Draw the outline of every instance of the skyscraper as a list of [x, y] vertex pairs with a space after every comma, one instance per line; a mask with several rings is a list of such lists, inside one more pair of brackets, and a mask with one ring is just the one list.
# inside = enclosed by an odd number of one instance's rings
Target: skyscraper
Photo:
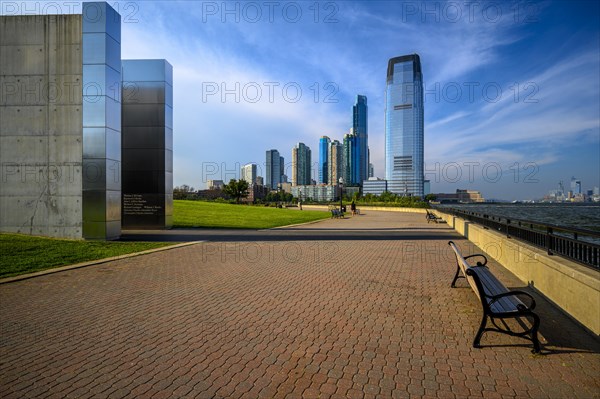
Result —
[[334, 185], [338, 184], [339, 178], [343, 176], [343, 145], [337, 140], [332, 141], [330, 144], [329, 150], [328, 169], [327, 173], [328, 177], [329, 185]]
[[572, 177], [571, 182], [571, 191], [572, 191], [574, 195], [580, 194], [582, 193], [581, 186], [581, 180], [574, 177]]
[[329, 169], [328, 165], [329, 153], [329, 148], [331, 144], [330, 138], [326, 136], [321, 136], [319, 143], [319, 154], [318, 177], [318, 183], [323, 184], [328, 184], [328, 171]]
[[349, 185], [353, 185], [356, 168], [355, 163], [357, 148], [356, 137], [353, 133], [353, 129], [351, 129], [350, 133], [344, 135], [343, 142], [342, 171], [345, 184]]
[[265, 185], [271, 189], [275, 191], [278, 187], [278, 185], [281, 181], [282, 171], [282, 162], [281, 164], [282, 157], [280, 157], [278, 150], [274, 149], [266, 151], [266, 180]]
[[423, 105], [423, 83], [420, 59], [417, 54], [413, 54], [389, 59], [387, 74], [385, 112], [385, 175], [388, 182], [388, 190], [394, 193], [404, 195], [423, 196], [424, 182], [424, 128]]
[[245, 165], [241, 168], [240, 175], [240, 179], [244, 180], [250, 184], [248, 185], [251, 185], [256, 184], [257, 176], [257, 165], [253, 163], [250, 163]]
[[368, 165], [369, 161], [368, 156], [368, 116], [367, 97], [363, 95], [357, 95], [356, 101], [353, 107], [353, 126], [352, 124], [353, 133], [356, 137], [355, 140], [356, 150], [354, 154], [354, 167], [352, 183], [355, 184], [361, 184], [363, 181], [368, 179]]
[[303, 143], [298, 143], [292, 150], [292, 186], [301, 185], [311, 185], [311, 149]]

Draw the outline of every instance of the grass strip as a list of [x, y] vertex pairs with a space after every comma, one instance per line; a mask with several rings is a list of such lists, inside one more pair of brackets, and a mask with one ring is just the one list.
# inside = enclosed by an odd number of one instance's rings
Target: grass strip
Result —
[[143, 251], [175, 244], [163, 242], [122, 242], [74, 240], [40, 237], [17, 234], [0, 233], [0, 278], [10, 277], [22, 274], [35, 272], [51, 268]]

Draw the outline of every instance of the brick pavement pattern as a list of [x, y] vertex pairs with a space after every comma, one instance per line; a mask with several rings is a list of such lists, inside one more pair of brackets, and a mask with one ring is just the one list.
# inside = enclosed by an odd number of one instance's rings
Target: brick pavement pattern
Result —
[[[588, 334], [537, 295], [545, 347], [542, 355], [531, 355], [528, 341], [493, 333], [484, 334], [482, 350], [470, 347], [481, 317], [480, 306], [471, 288], [449, 288], [456, 266], [446, 240], [455, 239], [466, 253], [478, 250], [454, 234], [446, 225], [426, 225], [423, 215], [373, 212], [366, 215], [297, 227], [312, 232], [320, 229], [381, 230], [405, 229], [414, 236], [436, 228], [447, 239], [294, 241], [283, 239], [277, 242], [210, 242], [50, 275], [0, 286], [0, 398], [124, 398], [393, 398], [416, 397], [447, 398], [483, 397], [487, 398], [600, 397], [600, 352], [597, 338]], [[512, 275], [492, 261], [490, 268], [509, 287], [524, 286]]]

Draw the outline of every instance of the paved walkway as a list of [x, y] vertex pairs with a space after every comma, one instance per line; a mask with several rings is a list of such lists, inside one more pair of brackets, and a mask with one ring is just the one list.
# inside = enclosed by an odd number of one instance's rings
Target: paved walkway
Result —
[[[470, 288], [449, 288], [456, 267], [446, 243], [449, 238], [457, 240], [466, 252], [475, 250], [467, 241], [461, 240], [444, 225], [425, 224], [423, 215], [374, 212], [347, 220], [329, 220], [292, 229], [304, 230], [302, 241], [287, 239], [293, 232], [280, 229], [281, 241], [210, 242], [13, 283], [0, 285], [0, 398], [68, 397], [217, 398], [440, 397], [534, 397], [600, 397], [600, 347], [597, 341], [542, 299], [537, 299], [545, 344], [544, 355], [532, 355], [527, 341], [491, 333], [484, 334], [482, 350], [470, 348], [481, 315], [478, 303]], [[491, 267], [508, 286], [521, 288], [522, 284], [492, 261]], [[310, 240], [310, 236], [322, 237], [325, 230], [344, 228], [331, 240]], [[371, 231], [378, 238], [358, 240], [352, 237]], [[393, 233], [409, 232], [411, 239], [402, 239]]]

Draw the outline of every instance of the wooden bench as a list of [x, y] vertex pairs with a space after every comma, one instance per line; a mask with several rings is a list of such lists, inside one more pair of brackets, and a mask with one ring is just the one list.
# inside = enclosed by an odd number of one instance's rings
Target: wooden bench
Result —
[[[476, 254], [463, 257], [455, 243], [449, 240], [449, 244], [455, 253], [457, 261], [457, 271], [450, 287], [455, 288], [456, 281], [460, 278], [465, 278], [475, 293], [479, 297], [483, 310], [483, 315], [480, 327], [474, 338], [473, 347], [479, 348], [482, 335], [487, 331], [494, 331], [524, 338], [533, 342], [533, 353], [540, 353], [540, 345], [537, 334], [540, 322], [538, 315], [533, 312], [536, 304], [532, 296], [525, 292], [516, 290], [510, 291], [495, 277], [487, 267], [487, 259], [484, 255]], [[513, 332], [504, 319], [516, 319], [524, 331]], [[481, 258], [483, 262], [477, 261], [475, 266], [470, 265], [466, 260], [475, 257]], [[527, 297], [530, 304], [526, 305], [519, 297]], [[530, 320], [531, 327], [524, 323], [523, 319]], [[488, 318], [494, 327], [487, 327]], [[502, 323], [501, 327], [497, 322]]]
[[436, 223], [441, 223], [445, 222], [445, 220], [426, 209], [426, 219], [428, 223], [432, 221]]

